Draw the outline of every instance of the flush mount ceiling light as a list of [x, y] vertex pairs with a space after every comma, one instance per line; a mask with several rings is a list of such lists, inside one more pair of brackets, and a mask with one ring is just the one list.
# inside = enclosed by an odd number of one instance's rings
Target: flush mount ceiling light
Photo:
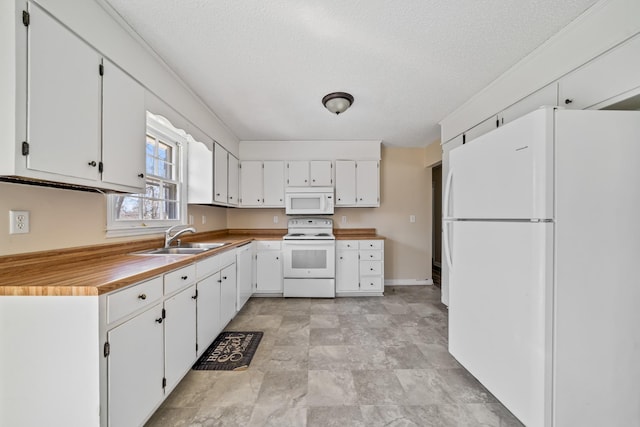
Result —
[[353, 104], [354, 100], [353, 96], [351, 94], [343, 92], [336, 92], [325, 95], [322, 100], [322, 104], [331, 112], [337, 115], [342, 113], [345, 111]]

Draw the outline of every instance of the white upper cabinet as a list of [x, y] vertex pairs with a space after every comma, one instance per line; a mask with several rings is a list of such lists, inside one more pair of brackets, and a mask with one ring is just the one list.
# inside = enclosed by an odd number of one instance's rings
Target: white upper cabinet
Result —
[[263, 205], [263, 162], [259, 161], [242, 161], [240, 169], [240, 194], [241, 206], [250, 207], [255, 207]]
[[559, 81], [560, 92], [559, 105], [571, 109], [585, 109], [607, 101], [633, 89], [640, 88], [640, 35], [589, 62], [574, 72], [569, 74]]
[[284, 161], [265, 161], [263, 164], [263, 205], [266, 207], [284, 207], [284, 191], [285, 187], [284, 168]]
[[227, 201], [229, 205], [234, 206], [238, 206], [239, 196], [239, 160], [234, 156], [228, 153], [228, 188]]
[[492, 116], [470, 129], [464, 133], [465, 142], [467, 143], [480, 136], [497, 128], [499, 123], [497, 116]]
[[27, 79], [26, 100], [26, 121], [27, 134], [21, 152], [16, 154], [16, 175], [48, 181], [129, 192], [140, 192], [144, 187], [145, 158], [144, 147], [146, 123], [143, 87], [136, 81], [100, 54], [36, 5], [30, 2], [26, 44], [18, 49], [26, 52]]
[[309, 161], [310, 181], [310, 186], [321, 186], [326, 187], [333, 186], [332, 169], [332, 161]]
[[103, 172], [101, 179], [105, 182], [123, 185], [135, 188], [142, 188], [145, 184], [145, 154], [142, 147], [146, 132], [145, 92], [142, 86], [112, 63], [104, 58], [103, 63], [103, 100], [102, 147]]
[[223, 204], [227, 203], [228, 192], [227, 188], [228, 184], [228, 153], [222, 146], [215, 142], [214, 155], [214, 202]]
[[336, 206], [349, 206], [357, 204], [356, 193], [356, 162], [352, 160], [336, 160], [336, 185], [335, 190]]
[[306, 186], [333, 186], [332, 173], [332, 163], [329, 159], [325, 161], [291, 161], [287, 162], [287, 186], [293, 187]]
[[188, 163], [187, 167], [188, 183], [188, 203], [197, 204], [211, 204], [213, 201], [213, 151], [203, 143], [199, 142], [189, 142], [188, 147]]
[[336, 206], [369, 207], [377, 207], [380, 205], [379, 192], [379, 162], [374, 160], [365, 161], [340, 160], [336, 162]]
[[[35, 5], [31, 3], [28, 33], [28, 133], [29, 153], [26, 160], [28, 169], [96, 181], [100, 179], [99, 166], [101, 159], [100, 150], [101, 84], [100, 67], [102, 59], [99, 54]], [[141, 151], [144, 144], [143, 138], [140, 142]]]

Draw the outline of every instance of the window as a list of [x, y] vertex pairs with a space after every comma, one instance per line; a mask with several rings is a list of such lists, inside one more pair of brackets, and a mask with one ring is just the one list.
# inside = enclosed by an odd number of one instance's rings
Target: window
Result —
[[140, 194], [110, 195], [108, 202], [108, 235], [127, 235], [153, 233], [170, 226], [185, 223], [184, 219], [186, 214], [186, 200], [182, 176], [183, 172], [183, 156], [182, 149], [186, 142], [188, 137], [184, 132], [173, 127], [166, 119], [147, 113], [146, 156], [146, 179], [145, 192]]

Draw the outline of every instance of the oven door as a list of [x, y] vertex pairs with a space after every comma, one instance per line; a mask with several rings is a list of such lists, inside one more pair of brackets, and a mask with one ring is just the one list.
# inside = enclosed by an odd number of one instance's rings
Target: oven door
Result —
[[335, 278], [335, 240], [286, 240], [283, 242], [284, 278]]

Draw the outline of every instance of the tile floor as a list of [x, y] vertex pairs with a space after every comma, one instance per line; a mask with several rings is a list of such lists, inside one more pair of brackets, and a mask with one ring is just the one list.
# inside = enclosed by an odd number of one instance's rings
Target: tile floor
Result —
[[450, 356], [447, 350], [447, 316], [445, 307], [440, 303], [440, 290], [434, 286], [386, 287], [385, 297], [320, 299], [252, 298], [228, 326], [227, 330], [264, 330], [264, 336], [248, 370], [241, 372], [219, 371], [190, 371], [149, 421], [147, 427], [172, 426], [275, 426], [279, 427], [434, 426], [523, 426], [496, 399]]

